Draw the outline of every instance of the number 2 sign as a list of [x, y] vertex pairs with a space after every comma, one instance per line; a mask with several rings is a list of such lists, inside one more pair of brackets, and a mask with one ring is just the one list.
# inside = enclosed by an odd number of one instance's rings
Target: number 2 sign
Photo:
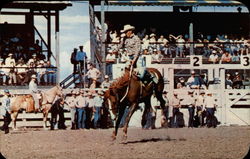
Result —
[[196, 56], [198, 55], [194, 56], [190, 56], [191, 60], [190, 58], [190, 63], [192, 66], [193, 67], [201, 67], [202, 65], [202, 56]]

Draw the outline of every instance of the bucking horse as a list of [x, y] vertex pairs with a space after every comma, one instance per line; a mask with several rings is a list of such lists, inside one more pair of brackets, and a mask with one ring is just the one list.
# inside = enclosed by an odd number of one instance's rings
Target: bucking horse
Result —
[[[156, 97], [160, 102], [160, 104], [162, 111], [162, 116], [165, 108], [165, 102], [162, 96], [163, 91], [164, 87], [164, 82], [163, 78], [161, 74], [157, 69], [153, 68], [147, 68], [148, 73], [149, 73], [157, 80], [149, 80], [146, 84], [141, 81], [135, 73], [134, 70], [131, 75], [129, 71], [125, 71], [124, 75], [119, 79], [111, 84], [111, 85], [104, 95], [104, 100], [106, 108], [109, 109], [110, 114], [114, 117], [115, 121], [115, 129], [112, 135], [113, 140], [115, 140], [117, 135], [120, 122], [124, 112], [126, 106], [129, 106], [129, 112], [126, 118], [123, 130], [124, 133], [123, 140], [127, 140], [127, 132], [128, 126], [130, 119], [140, 103], [145, 102], [145, 108], [142, 117], [142, 125], [145, 125], [146, 121], [145, 116], [146, 118], [146, 112], [151, 108], [151, 104], [150, 100], [153, 93], [155, 93]], [[124, 86], [117, 89], [118, 82], [123, 80], [128, 81]]]
[[[19, 110], [23, 109], [25, 111], [28, 113], [36, 111], [35, 110], [35, 106], [34, 100], [32, 96], [28, 94], [29, 95], [23, 95], [14, 97], [11, 101], [11, 110], [12, 126], [13, 130], [15, 130], [17, 129], [16, 125], [16, 121], [18, 114]], [[47, 126], [47, 122], [48, 114], [54, 100], [55, 100], [56, 96], [62, 97], [62, 88], [58, 85], [57, 85], [52, 88], [48, 90], [43, 92], [43, 91], [39, 94], [40, 98], [39, 100], [39, 104], [41, 108], [43, 115], [43, 127], [45, 130]]]

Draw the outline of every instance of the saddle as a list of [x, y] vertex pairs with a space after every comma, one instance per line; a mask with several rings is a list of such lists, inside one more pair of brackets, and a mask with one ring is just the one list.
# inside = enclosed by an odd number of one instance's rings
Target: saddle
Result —
[[150, 72], [146, 69], [142, 78], [140, 78], [141, 74], [140, 76], [141, 73], [139, 69], [135, 68], [134, 67], [133, 74], [139, 78], [139, 80], [140, 80], [145, 84], [149, 84], [147, 83], [154, 82], [156, 85], [159, 81], [158, 77], [154, 72]]

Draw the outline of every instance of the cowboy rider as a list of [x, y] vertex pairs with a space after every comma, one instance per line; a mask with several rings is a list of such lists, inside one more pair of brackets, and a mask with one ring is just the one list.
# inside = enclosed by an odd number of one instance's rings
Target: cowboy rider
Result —
[[31, 80], [29, 84], [29, 89], [30, 93], [32, 96], [34, 100], [35, 108], [35, 112], [38, 112], [39, 108], [39, 100], [37, 96], [38, 92], [39, 94], [37, 87], [36, 80], [37, 78], [35, 74], [34, 73], [31, 77]]
[[[128, 62], [130, 63], [126, 65], [130, 65], [131, 63], [131, 69], [129, 70], [133, 71], [131, 70], [136, 66], [137, 69], [134, 71], [136, 71], [139, 78], [142, 79], [143, 79], [146, 70], [145, 65], [145, 64], [140, 57], [141, 47], [141, 42], [140, 38], [136, 35], [134, 33], [135, 27], [128, 24], [124, 26], [123, 30], [121, 30], [121, 33], [126, 34], [122, 36], [126, 36], [123, 38], [121, 38], [121, 41], [118, 47], [118, 49], [122, 48], [123, 45], [125, 49], [126, 48], [128, 56], [129, 56], [130, 60], [132, 60], [132, 62]], [[139, 61], [137, 60], [140, 59]]]
[[136, 71], [136, 75], [143, 81], [144, 80], [147, 74], [150, 79], [152, 78], [150, 74], [146, 71], [146, 64], [144, 59], [142, 58], [141, 53], [141, 42], [140, 38], [136, 35], [134, 33], [135, 27], [128, 24], [126, 25], [124, 25], [123, 30], [121, 30], [122, 35], [121, 36], [121, 41], [118, 47], [118, 49], [120, 49], [124, 46], [125, 49], [126, 47], [127, 54], [130, 60], [125, 67], [130, 68], [130, 75], [133, 70], [134, 67], [135, 68], [137, 69], [134, 69], [135, 73]]

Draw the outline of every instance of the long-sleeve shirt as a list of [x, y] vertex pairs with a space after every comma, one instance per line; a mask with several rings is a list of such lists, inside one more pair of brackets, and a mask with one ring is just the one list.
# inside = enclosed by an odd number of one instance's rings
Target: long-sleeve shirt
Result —
[[97, 107], [102, 107], [103, 102], [103, 98], [98, 95], [99, 96], [95, 96], [93, 100], [94, 100], [94, 106]]
[[176, 97], [173, 97], [170, 101], [170, 106], [176, 107], [180, 107], [180, 99]]
[[186, 100], [185, 99], [185, 104], [186, 104], [190, 107], [194, 106], [195, 104], [195, 98], [191, 96], [188, 96]]
[[29, 91], [32, 93], [36, 93], [37, 91], [37, 85], [32, 79], [29, 84]]
[[9, 97], [5, 95], [2, 99], [2, 106], [0, 106], [0, 114], [3, 116], [7, 115], [6, 114], [6, 112], [10, 112], [10, 98]]
[[76, 99], [76, 107], [79, 108], [84, 108], [88, 106], [88, 101], [86, 97], [82, 96], [78, 96]]
[[213, 97], [209, 96], [208, 95], [205, 99], [205, 100], [204, 104], [206, 108], [214, 108], [215, 106], [215, 101]]
[[95, 105], [94, 98], [88, 98], [89, 105], [88, 106], [89, 108], [93, 108]]
[[76, 107], [76, 103], [77, 101], [75, 97], [73, 96], [69, 96], [71, 97], [67, 98], [66, 103], [67, 101], [68, 106], [71, 108], [75, 108]]
[[196, 106], [204, 106], [204, 102], [205, 100], [204, 96], [201, 95], [200, 94], [196, 100]]
[[134, 55], [138, 56], [140, 54], [141, 48], [141, 41], [137, 35], [133, 35], [132, 37], [128, 38], [123, 42], [125, 43], [121, 43], [120, 44], [118, 48], [120, 48], [118, 49], [122, 48], [122, 45], [124, 44], [124, 46], [127, 50], [127, 54], [130, 55]]

